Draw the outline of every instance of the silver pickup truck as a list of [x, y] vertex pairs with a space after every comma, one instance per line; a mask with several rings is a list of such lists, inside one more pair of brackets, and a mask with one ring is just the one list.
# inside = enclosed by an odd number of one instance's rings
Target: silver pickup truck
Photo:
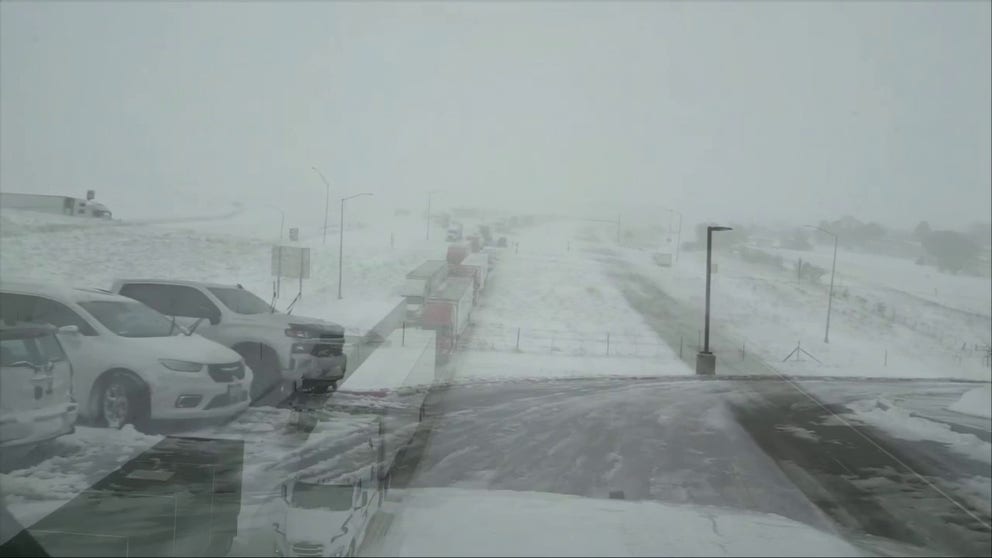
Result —
[[255, 375], [251, 390], [252, 401], [256, 401], [271, 391], [282, 388], [290, 381], [293, 388], [326, 390], [333, 387], [345, 376], [348, 358], [343, 354], [344, 334], [342, 326], [331, 322], [283, 313], [241, 286], [177, 280], [128, 279], [115, 281], [112, 291], [139, 301], [167, 316], [176, 317], [181, 326], [192, 328], [202, 336], [231, 348], [242, 356]]

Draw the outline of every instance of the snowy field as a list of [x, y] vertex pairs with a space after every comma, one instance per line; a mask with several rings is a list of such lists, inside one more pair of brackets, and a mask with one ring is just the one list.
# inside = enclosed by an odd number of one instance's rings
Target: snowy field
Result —
[[[278, 213], [273, 226], [256, 213], [241, 213], [220, 219], [149, 224], [143, 221], [89, 221], [57, 215], [0, 209], [0, 266], [5, 280], [25, 279], [32, 281], [59, 282], [86, 287], [109, 288], [115, 278], [132, 277], [198, 280], [243, 285], [267, 301], [272, 297], [271, 248], [278, 239]], [[441, 229], [434, 231], [431, 241], [424, 240], [424, 220], [393, 217], [388, 227], [373, 227], [360, 222], [346, 226], [342, 290], [343, 300], [337, 300], [338, 256], [337, 229], [329, 234], [326, 246], [319, 235], [304, 236], [300, 244], [311, 247], [311, 278], [304, 281], [302, 298], [293, 313], [333, 320], [353, 330], [366, 329], [399, 301], [398, 294], [406, 273], [427, 259], [443, 257], [446, 247]], [[277, 307], [286, 308], [298, 291], [297, 280], [283, 279]]]
[[[712, 328], [728, 334], [783, 373], [826, 376], [955, 378], [989, 381], [992, 376], [975, 345], [984, 346], [992, 337], [989, 302], [992, 285], [988, 279], [933, 274], [928, 268], [913, 265], [873, 276], [873, 282], [863, 283], [858, 277], [838, 274], [833, 303], [829, 343], [824, 343], [828, 275], [817, 284], [797, 283], [794, 272], [746, 262], [733, 255], [716, 252], [713, 259], [718, 271], [712, 275]], [[704, 303], [705, 252], [682, 252], [676, 266], [667, 269], [655, 266], [649, 252], [632, 249], [616, 249], [617, 254], [635, 270], [660, 286], [667, 294], [701, 309]], [[943, 281], [937, 291], [951, 293], [960, 290], [971, 294], [954, 299], [959, 305], [946, 306], [901, 290], [899, 277], [922, 273], [931, 282]], [[821, 363], [804, 356], [802, 361], [784, 360], [799, 344]], [[872, 264], [882, 269], [890, 258], [881, 258]], [[893, 283], [883, 286], [878, 285], [888, 277]]]

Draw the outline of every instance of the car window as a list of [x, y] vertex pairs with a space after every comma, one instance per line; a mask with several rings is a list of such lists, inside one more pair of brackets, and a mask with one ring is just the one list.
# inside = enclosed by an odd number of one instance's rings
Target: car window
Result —
[[170, 302], [171, 296], [171, 292], [169, 286], [165, 285], [141, 284], [126, 284], [120, 290], [119, 294], [139, 301], [159, 312], [168, 315], [173, 315]]
[[25, 338], [16, 338], [0, 340], [0, 365], [5, 366], [12, 366], [14, 363], [24, 361], [35, 363], [39, 361], [31, 339]]
[[143, 303], [164, 315], [200, 318], [209, 318], [220, 314], [219, 309], [205, 295], [195, 288], [179, 285], [128, 284], [121, 288], [120, 293]]
[[83, 335], [96, 335], [95, 330], [80, 316], [74, 311], [62, 304], [45, 298], [36, 297], [31, 316], [31, 321], [39, 323], [46, 323], [58, 327], [73, 325], [77, 326]]
[[93, 316], [112, 332], [123, 337], [168, 337], [178, 331], [173, 321], [160, 313], [137, 301], [99, 300], [79, 303], [81, 307]]
[[237, 288], [210, 288], [209, 291], [221, 301], [227, 307], [234, 312], [241, 314], [254, 314], [269, 313], [272, 309], [270, 305], [249, 291]]
[[34, 303], [35, 298], [24, 295], [5, 293], [0, 293], [0, 314], [5, 325], [12, 325], [30, 321], [32, 307]]

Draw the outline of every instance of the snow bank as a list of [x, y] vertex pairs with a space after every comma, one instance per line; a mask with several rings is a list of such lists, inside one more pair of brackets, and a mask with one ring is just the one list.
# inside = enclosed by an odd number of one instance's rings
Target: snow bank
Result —
[[712, 507], [667, 504], [645, 501], [606, 500], [537, 492], [491, 491], [450, 488], [409, 489], [389, 530], [383, 539], [368, 543], [370, 555], [425, 556], [684, 556], [805, 556], [816, 555], [857, 556], [863, 553], [839, 538], [777, 515], [741, 512]]
[[949, 406], [948, 409], [956, 412], [986, 418], [992, 418], [992, 386], [987, 385], [970, 390], [963, 394], [959, 400]]
[[858, 421], [885, 431], [894, 437], [910, 441], [931, 441], [943, 444], [951, 451], [975, 460], [992, 464], [992, 445], [971, 434], [955, 432], [945, 423], [930, 420], [917, 416], [885, 399], [869, 399], [846, 404], [853, 412], [853, 418]]
[[149, 436], [136, 431], [130, 424], [119, 430], [77, 426], [74, 433], [57, 438], [53, 443], [52, 456], [38, 463], [0, 475], [0, 495], [14, 517], [25, 526], [29, 526], [53, 510], [72, 499], [121, 465], [162, 440], [162, 436]]

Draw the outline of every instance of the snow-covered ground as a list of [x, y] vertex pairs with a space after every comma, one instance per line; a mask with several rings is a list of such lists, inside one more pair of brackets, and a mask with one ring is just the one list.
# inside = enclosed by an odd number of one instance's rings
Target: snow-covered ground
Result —
[[558, 377], [613, 375], [684, 375], [692, 373], [651, 329], [607, 277], [600, 263], [579, 249], [577, 242], [569, 249], [579, 227], [574, 223], [554, 222], [522, 230], [516, 237], [519, 247], [504, 250], [470, 319], [471, 326], [452, 364], [456, 380], [488, 378]]
[[386, 537], [367, 548], [368, 555], [413, 556], [647, 556], [668, 555], [691, 556], [796, 556], [815, 555], [855, 556], [864, 554], [843, 540], [786, 518], [770, 514], [746, 513], [711, 507], [668, 504], [656, 502], [594, 499], [577, 496], [538, 492], [479, 490], [456, 488], [432, 488], [407, 490], [402, 507], [396, 514]]
[[962, 395], [960, 399], [948, 406], [949, 410], [963, 414], [986, 418], [992, 418], [992, 389], [987, 385], [972, 389]]
[[[5, 280], [21, 279], [62, 283], [108, 289], [116, 277], [146, 277], [198, 280], [242, 285], [268, 301], [272, 296], [271, 249], [278, 239], [278, 213], [274, 228], [268, 223], [260, 223], [256, 213], [245, 213], [222, 219], [190, 222], [184, 221], [157, 224], [96, 221], [26, 211], [0, 210], [0, 266]], [[338, 301], [338, 239], [335, 229], [324, 246], [320, 235], [305, 236], [300, 244], [311, 248], [311, 278], [303, 281], [303, 294], [293, 313], [333, 320], [353, 330], [367, 328], [398, 302], [398, 294], [406, 273], [426, 259], [443, 258], [446, 248], [441, 229], [435, 230], [430, 241], [424, 240], [424, 221], [410, 217], [391, 218], [388, 226], [371, 226], [360, 222], [346, 226], [342, 275], [342, 300]], [[298, 291], [298, 280], [282, 279], [278, 308], [288, 305]]]
[[[988, 279], [937, 274], [922, 266], [893, 264], [894, 270], [873, 275], [871, 282], [863, 282], [858, 275], [838, 275], [832, 308], [829, 343], [824, 342], [828, 275], [817, 284], [797, 283], [794, 272], [746, 262], [732, 254], [716, 252], [713, 259], [718, 271], [712, 275], [711, 328], [741, 341], [748, 352], [757, 354], [785, 374], [831, 376], [957, 378], [990, 381], [992, 373], [974, 346], [987, 344], [992, 336], [989, 301], [992, 284]], [[705, 252], [682, 252], [676, 266], [665, 269], [654, 264], [648, 251], [618, 248], [617, 255], [672, 296], [701, 309], [704, 300]], [[912, 273], [925, 275], [919, 282], [941, 282], [938, 292], [966, 291], [968, 295], [955, 299], [956, 305], [947, 306], [904, 291], [899, 277], [910, 277]], [[822, 363], [803, 356], [804, 361], [784, 360], [799, 344]], [[870, 261], [881, 270], [894, 258], [867, 259], [863, 257], [858, 261]], [[913, 285], [913, 279], [907, 279], [905, 284]], [[891, 284], [878, 286], [887, 279]]]

